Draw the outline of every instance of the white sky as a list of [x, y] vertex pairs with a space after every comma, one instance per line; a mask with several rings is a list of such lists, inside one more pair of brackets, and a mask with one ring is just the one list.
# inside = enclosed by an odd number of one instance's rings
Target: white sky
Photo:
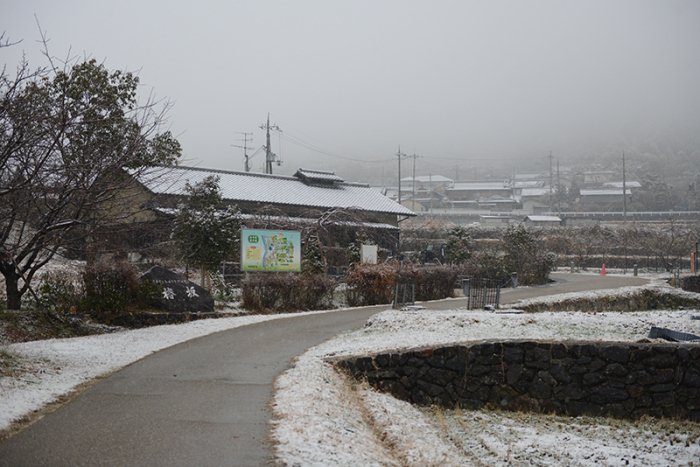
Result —
[[[190, 165], [243, 170], [242, 141], [242, 132], [253, 132], [253, 148], [264, 144], [262, 125], [268, 115], [285, 133], [273, 137], [272, 146], [285, 163], [274, 172], [289, 174], [300, 167], [333, 170], [349, 179], [347, 172], [362, 168], [366, 181], [396, 178], [396, 149], [420, 155], [417, 175], [440, 173], [451, 178], [486, 160], [506, 169], [515, 159], [545, 164], [549, 151], [566, 162], [593, 145], [700, 129], [700, 1], [591, 0], [584, 2], [536, 1], [278, 1], [171, 1], [0, 0], [0, 28], [10, 40], [24, 40], [16, 47], [0, 50], [0, 59], [11, 71], [24, 51], [33, 65], [44, 65], [35, 15], [50, 39], [50, 52], [58, 57], [87, 55], [105, 63], [108, 68], [140, 72], [143, 99], [152, 91], [176, 103], [170, 114], [171, 130], [178, 136]], [[252, 160], [254, 171], [263, 171], [264, 157], [261, 153]]]

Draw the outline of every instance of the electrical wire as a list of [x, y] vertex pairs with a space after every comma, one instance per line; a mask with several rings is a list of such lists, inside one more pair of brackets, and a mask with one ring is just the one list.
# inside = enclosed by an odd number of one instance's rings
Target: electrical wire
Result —
[[[283, 131], [279, 131], [279, 137], [283, 140], [309, 150], [331, 157], [349, 161], [367, 163], [383, 163], [390, 162], [394, 159], [382, 159], [366, 160], [344, 156], [331, 152], [290, 133], [289, 131], [285, 130]], [[289, 128], [291, 126], [286, 123], [284, 123], [285, 128]], [[305, 136], [310, 139], [316, 139], [307, 135], [304, 135]], [[303, 135], [302, 132], [299, 133]], [[280, 120], [276, 117], [277, 120]]]

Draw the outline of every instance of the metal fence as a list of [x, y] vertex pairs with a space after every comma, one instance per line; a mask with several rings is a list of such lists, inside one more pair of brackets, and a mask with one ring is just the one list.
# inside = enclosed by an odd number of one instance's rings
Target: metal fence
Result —
[[400, 309], [408, 304], [415, 305], [415, 295], [416, 287], [415, 283], [395, 283], [395, 289], [393, 305], [393, 309]]
[[499, 309], [500, 297], [501, 284], [501, 280], [477, 276], [471, 276], [462, 280], [462, 286], [464, 294], [468, 299], [467, 309], [483, 309], [490, 305], [495, 309]]

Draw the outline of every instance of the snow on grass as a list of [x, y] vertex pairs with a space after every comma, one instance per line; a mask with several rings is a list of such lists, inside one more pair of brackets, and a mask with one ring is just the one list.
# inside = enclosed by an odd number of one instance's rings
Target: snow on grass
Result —
[[678, 421], [658, 421], [647, 419], [635, 422], [604, 418], [555, 416], [505, 412], [454, 410], [430, 415], [434, 423], [444, 426], [446, 434], [467, 454], [479, 459], [482, 465], [499, 466], [542, 465], [621, 466], [630, 465], [647, 466], [694, 465], [700, 457], [700, 427], [697, 423]]
[[[571, 341], [636, 341], [646, 338], [652, 325], [700, 335], [700, 320], [693, 320], [696, 310], [633, 312], [548, 312], [525, 314], [503, 310], [497, 313], [479, 310], [417, 311], [386, 310], [371, 317], [363, 329], [341, 334], [298, 357], [295, 366], [278, 377], [273, 404], [272, 436], [276, 443], [276, 458], [284, 465], [370, 465], [383, 462], [394, 465], [385, 459], [387, 448], [399, 464], [409, 466], [456, 465], [689, 465], [700, 458], [700, 424], [690, 422], [646, 421], [641, 424], [616, 420], [560, 417], [477, 411], [447, 411], [419, 408], [377, 392], [344, 376], [335, 379], [328, 358], [390, 351], [487, 339], [533, 339]], [[374, 430], [377, 439], [349, 436], [342, 430], [361, 413], [364, 433]], [[351, 460], [356, 452], [377, 454], [371, 461]], [[340, 417], [339, 407], [349, 407], [350, 418]], [[331, 439], [345, 439], [331, 449], [325, 444]], [[350, 449], [341, 463], [343, 449]], [[678, 435], [678, 430], [686, 430], [686, 435]], [[677, 435], [676, 443], [668, 441]], [[334, 458], [326, 457], [331, 450]], [[376, 447], [380, 441], [384, 449]]]
[[639, 295], [645, 291], [657, 291], [661, 294], [666, 294], [675, 296], [681, 298], [696, 299], [700, 298], [700, 294], [673, 287], [663, 282], [657, 281], [653, 281], [648, 284], [640, 286], [634, 286], [583, 292], [575, 292], [552, 295], [522, 300], [515, 303], [511, 306], [518, 307], [526, 307], [536, 305], [549, 305], [562, 302], [580, 300], [609, 299], [615, 297], [619, 299], [628, 299]]

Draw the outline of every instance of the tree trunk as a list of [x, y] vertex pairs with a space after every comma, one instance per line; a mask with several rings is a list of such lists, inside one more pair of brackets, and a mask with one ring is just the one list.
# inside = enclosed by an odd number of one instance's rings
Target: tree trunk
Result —
[[21, 299], [22, 295], [19, 290], [18, 285], [18, 276], [15, 274], [10, 273], [10, 274], [5, 275], [6, 286], [7, 300], [7, 304], [8, 310], [20, 310], [21, 306]]

